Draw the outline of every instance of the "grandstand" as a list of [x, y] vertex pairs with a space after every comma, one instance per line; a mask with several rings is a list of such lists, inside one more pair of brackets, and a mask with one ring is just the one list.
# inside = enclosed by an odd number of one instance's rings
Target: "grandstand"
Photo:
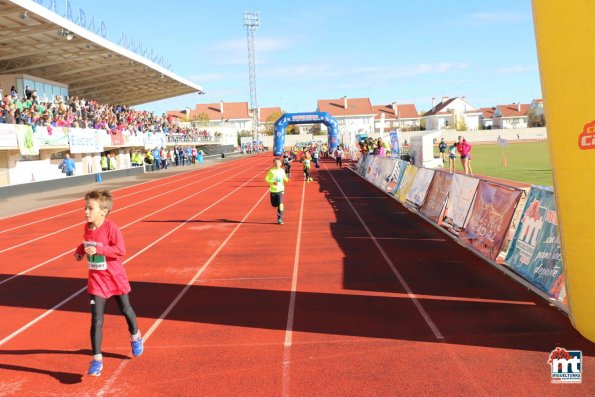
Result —
[[[62, 177], [56, 165], [69, 150], [75, 159], [77, 175], [98, 172], [101, 152], [110, 151], [116, 154], [120, 168], [130, 167], [130, 152], [159, 142], [165, 144], [179, 142], [182, 134], [184, 144], [204, 143], [222, 143], [215, 139], [206, 139], [197, 131], [177, 128], [172, 121], [155, 114], [130, 110], [132, 106], [191, 93], [204, 94], [202, 87], [177, 75], [155, 62], [117, 45], [31, 0], [0, 0], [0, 88], [3, 92], [0, 107], [0, 186]], [[82, 141], [92, 139], [94, 144], [79, 146]], [[78, 138], [79, 147], [73, 147], [73, 137]], [[147, 143], [147, 132], [153, 139]]]

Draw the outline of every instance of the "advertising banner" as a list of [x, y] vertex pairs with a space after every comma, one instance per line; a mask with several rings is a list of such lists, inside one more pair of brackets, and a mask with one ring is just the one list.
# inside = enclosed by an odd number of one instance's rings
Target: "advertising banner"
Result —
[[73, 153], [99, 153], [103, 151], [100, 134], [103, 130], [84, 129], [76, 128], [71, 128], [67, 131], [69, 132], [70, 152]]
[[37, 126], [35, 131], [35, 135], [41, 147], [42, 146], [69, 146], [69, 138], [68, 129], [64, 127]]
[[377, 187], [384, 191], [385, 191], [395, 166], [396, 160], [386, 157], [388, 158], [383, 158], [381, 170], [378, 174], [374, 183]]
[[383, 159], [379, 156], [369, 156], [373, 158], [372, 159], [370, 164], [368, 173], [366, 175], [366, 179], [371, 182], [373, 183], [376, 178], [376, 177], [380, 171], [382, 160]]
[[18, 142], [17, 137], [16, 126], [11, 124], [0, 124], [0, 147], [18, 147]]
[[458, 239], [462, 242], [474, 248], [488, 258], [493, 260], [497, 257], [507, 232], [521, 194], [521, 190], [514, 190], [503, 186], [490, 183], [482, 180], [479, 184], [477, 189], [477, 193], [471, 213], [469, 221], [465, 227], [460, 233]]
[[144, 136], [144, 140], [145, 150], [149, 150], [153, 149], [157, 147], [162, 148], [160, 147], [165, 147], [165, 138], [163, 133], [159, 132], [146, 131]]
[[408, 201], [419, 207], [423, 204], [429, 187], [435, 172], [436, 171], [425, 168], [420, 168], [417, 173], [413, 183], [406, 197]]
[[402, 182], [403, 178], [406, 168], [409, 163], [403, 160], [397, 159], [396, 162], [395, 167], [389, 179], [389, 182], [387, 186], [387, 190], [391, 195], [395, 195]]
[[124, 145], [125, 142], [122, 133], [122, 131], [118, 130], [113, 130], [108, 132], [111, 138], [111, 145], [114, 146], [120, 146]]
[[390, 135], [391, 147], [391, 154], [393, 158], [399, 158], [400, 154], [400, 146], [398, 130], [394, 130], [396, 131], [391, 131]]
[[144, 142], [143, 133], [141, 132], [136, 132], [126, 130], [122, 132], [123, 140], [124, 138], [125, 145], [130, 146], [144, 146]]
[[447, 204], [446, 217], [450, 219], [453, 226], [460, 228], [464, 227], [466, 218], [468, 214], [479, 183], [479, 179], [459, 174], [453, 174], [452, 180], [448, 196], [449, 196]]
[[517, 228], [505, 260], [505, 264], [553, 298], [563, 302], [565, 298], [564, 278], [562, 264], [562, 259], [557, 224], [557, 216], [555, 206], [555, 197], [551, 188], [539, 187], [532, 187], [524, 207], [519, 226]]
[[453, 174], [436, 171], [422, 207], [419, 211], [429, 219], [439, 224], [441, 224], [450, 187], [453, 178]]
[[595, 343], [595, 269], [593, 256], [593, 237], [595, 233], [595, 207], [592, 202], [595, 195], [595, 184], [592, 179], [595, 172], [595, 113], [592, 106], [595, 101], [595, 70], [592, 66], [595, 62], [595, 25], [593, 21], [595, 1], [562, 1], [532, 0], [533, 15], [540, 74], [547, 124], [548, 143], [555, 188], [556, 208], [560, 225], [560, 233], [570, 317], [573, 325], [584, 336]]
[[363, 165], [362, 174], [361, 174], [365, 179], [371, 170], [371, 165], [374, 160], [375, 156], [371, 155], [372, 154], [367, 154]]
[[27, 125], [15, 125], [16, 131], [19, 150], [22, 155], [39, 155], [39, 143], [35, 138], [31, 127]]
[[409, 163], [406, 167], [401, 184], [400, 185], [395, 196], [397, 200], [404, 204], [406, 201], [407, 195], [412, 186], [418, 171], [418, 168], [410, 164]]

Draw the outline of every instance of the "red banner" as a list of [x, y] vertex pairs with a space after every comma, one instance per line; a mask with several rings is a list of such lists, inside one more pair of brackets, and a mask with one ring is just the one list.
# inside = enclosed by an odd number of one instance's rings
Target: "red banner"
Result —
[[478, 186], [477, 193], [468, 224], [459, 235], [459, 240], [473, 247], [487, 257], [493, 260], [497, 257], [509, 227], [521, 194], [521, 191], [490, 183], [482, 180]]
[[108, 132], [111, 136], [112, 145], [115, 146], [119, 146], [124, 145], [124, 138], [121, 131], [117, 130], [112, 130]]
[[441, 224], [445, 207], [447, 196], [449, 192], [452, 180], [452, 174], [444, 172], [440, 172], [436, 171], [423, 205], [420, 210], [420, 212], [430, 219], [438, 224]]

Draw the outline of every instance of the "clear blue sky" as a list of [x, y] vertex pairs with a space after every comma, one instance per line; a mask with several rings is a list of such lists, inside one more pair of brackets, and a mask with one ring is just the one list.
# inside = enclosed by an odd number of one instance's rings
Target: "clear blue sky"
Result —
[[[194, 106], [198, 103], [249, 101], [249, 90], [246, 34], [243, 24], [243, 11], [260, 11], [260, 27], [256, 33], [257, 86], [258, 104], [262, 107], [280, 106], [285, 111], [314, 111], [317, 99], [348, 97], [369, 97], [373, 104], [414, 103], [419, 111], [430, 109], [432, 97], [465, 96], [473, 106], [482, 107], [515, 102], [528, 103], [541, 95], [530, 0], [479, 1], [475, 0], [310, 1], [205, 1], [71, 0], [73, 11], [84, 8], [88, 19], [104, 20], [107, 27], [107, 39], [117, 43], [123, 32], [137, 41], [142, 41], [173, 62], [173, 72], [203, 86], [207, 95], [188, 95], [136, 107], [160, 112]], [[66, 12], [64, 2], [58, 0], [58, 11]], [[42, 0], [46, 7], [50, 0]]]

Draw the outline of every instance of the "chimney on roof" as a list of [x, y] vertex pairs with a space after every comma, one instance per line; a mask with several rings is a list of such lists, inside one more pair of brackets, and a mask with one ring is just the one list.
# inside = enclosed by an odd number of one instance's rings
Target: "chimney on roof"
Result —
[[222, 116], [224, 112], [224, 102], [222, 101], [220, 101], [220, 112]]
[[443, 96], [442, 99], [442, 103], [444, 103], [449, 100], [449, 97], [447, 96]]
[[517, 111], [520, 112], [521, 110], [521, 104], [519, 103], [517, 103]]
[[344, 109], [346, 110], [348, 109], [348, 105], [347, 98], [346, 96], [343, 97], [344, 105]]
[[189, 107], [188, 106], [185, 110], [186, 116], [186, 120], [189, 121], [190, 119], [190, 111], [191, 111]]
[[432, 97], [432, 108], [436, 107], [435, 106], [435, 102], [436, 98], [434, 97]]
[[396, 117], [398, 118], [399, 117], [398, 112], [398, 108], [397, 103], [398, 102], [394, 101], [391, 104], [391, 106], [394, 112], [395, 116]]

